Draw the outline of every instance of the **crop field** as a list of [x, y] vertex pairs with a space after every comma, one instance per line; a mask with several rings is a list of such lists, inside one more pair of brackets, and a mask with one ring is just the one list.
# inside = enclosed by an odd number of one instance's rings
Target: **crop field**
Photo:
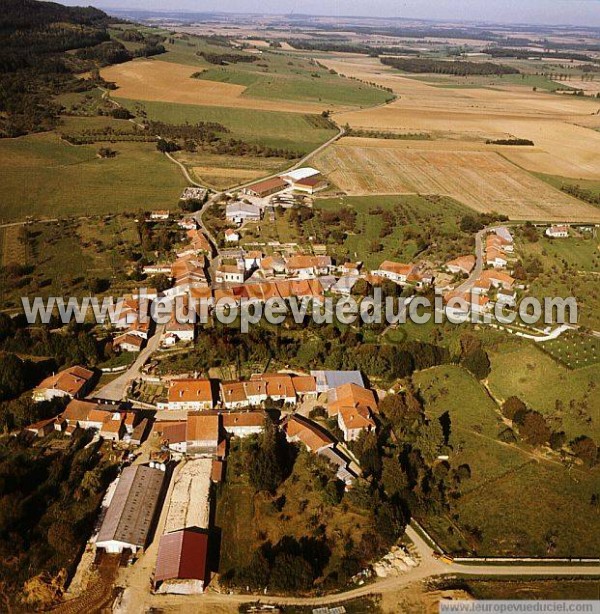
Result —
[[[435, 515], [421, 519], [438, 541], [452, 551], [468, 548], [481, 555], [530, 554], [565, 556], [593, 556], [598, 547], [598, 536], [590, 524], [575, 521], [590, 514], [590, 500], [597, 488], [597, 472], [578, 468], [570, 470], [553, 460], [542, 460], [532, 454], [528, 448], [499, 441], [497, 435], [502, 426], [496, 405], [479, 382], [458, 366], [442, 366], [414, 374], [414, 381], [422, 393], [429, 416], [438, 416], [446, 411], [450, 411], [451, 427], [450, 442], [453, 448], [449, 458], [453, 467], [465, 462], [471, 468], [471, 477], [461, 488], [462, 496], [453, 503], [452, 515]], [[495, 373], [503, 380], [507, 374], [523, 372], [515, 369], [516, 357], [510, 354], [505, 365], [497, 364], [495, 353], [492, 362], [492, 377]], [[542, 379], [522, 373], [528, 380], [541, 386]], [[546, 360], [553, 361], [536, 350]], [[504, 349], [498, 356], [506, 355]]]
[[404, 132], [427, 132], [452, 140], [485, 142], [485, 140], [515, 137], [533, 140], [535, 147], [505, 147], [502, 152], [506, 157], [530, 171], [575, 178], [600, 179], [600, 169], [596, 161], [600, 143], [598, 104], [592, 98], [550, 93], [519, 84], [509, 85], [500, 88], [476, 87], [460, 88], [460, 77], [444, 87], [437, 87], [422, 80], [429, 77], [408, 76], [392, 70], [373, 58], [342, 57], [331, 54], [329, 59], [321, 59], [323, 64], [341, 73], [392, 88], [399, 98], [396, 102], [378, 108], [336, 114], [335, 119], [339, 124], [367, 130], [382, 130]]
[[432, 149], [434, 142], [425, 147], [409, 141], [383, 141], [350, 138], [343, 140], [328, 148], [315, 159], [315, 163], [335, 185], [350, 195], [404, 193], [436, 194], [447, 195], [478, 211], [503, 213], [514, 219], [585, 221], [600, 221], [600, 210], [556, 190], [520, 169], [496, 154], [469, 150], [461, 151], [458, 144], [454, 152], [448, 148]]
[[287, 168], [291, 165], [291, 161], [283, 158], [265, 158], [250, 156], [240, 156], [218, 155], [200, 152], [195, 153], [177, 152], [175, 157], [189, 168], [198, 181], [215, 189], [220, 190], [245, 183]]
[[128, 211], [160, 209], [176, 201], [186, 184], [179, 169], [157, 151], [154, 143], [138, 143], [122, 142], [110, 145], [119, 154], [113, 159], [100, 159], [97, 155], [98, 146], [71, 146], [63, 142], [53, 132], [16, 139], [0, 141], [0, 159], [3, 169], [0, 179], [0, 190], [3, 195], [1, 217], [3, 221], [22, 220], [28, 215], [50, 218], [68, 215], [92, 215]]
[[348, 108], [352, 105], [330, 104], [327, 100], [319, 101], [317, 96], [308, 100], [255, 98], [245, 94], [247, 88], [243, 85], [205, 79], [191, 78], [196, 71], [193, 66], [157, 60], [143, 60], [133, 61], [104, 68], [101, 73], [105, 80], [117, 83], [118, 89], [114, 94], [118, 97], [128, 99], [165, 102], [206, 106], [216, 106], [302, 113], [320, 113], [327, 108]]
[[572, 369], [577, 369], [586, 367], [600, 363], [600, 339], [590, 336], [579, 334], [575, 332], [568, 331], [557, 338], [540, 344], [540, 347], [547, 352], [554, 358]]
[[325, 124], [319, 115], [253, 110], [238, 108], [176, 104], [169, 104], [162, 102], [135, 102], [117, 98], [115, 99], [134, 112], [141, 107], [149, 119], [174, 124], [205, 122], [215, 122], [223, 125], [231, 131], [228, 137], [275, 148], [284, 148], [307, 154], [337, 133]]

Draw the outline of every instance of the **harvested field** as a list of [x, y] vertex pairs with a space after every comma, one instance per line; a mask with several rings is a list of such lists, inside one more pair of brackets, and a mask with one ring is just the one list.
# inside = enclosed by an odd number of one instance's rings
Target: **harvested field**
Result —
[[341, 125], [347, 124], [358, 129], [398, 132], [426, 132], [449, 139], [474, 141], [513, 137], [529, 139], [536, 143], [534, 148], [505, 148], [503, 155], [528, 170], [577, 178], [600, 179], [600, 166], [596, 163], [600, 146], [600, 133], [592, 129], [600, 127], [597, 100], [544, 92], [520, 85], [507, 86], [502, 88], [461, 88], [461, 78], [455, 78], [455, 86], [436, 87], [423, 81], [423, 76], [416, 78], [401, 74], [382, 65], [376, 59], [353, 57], [343, 59], [335, 57], [321, 62], [343, 74], [378, 83], [391, 88], [400, 97], [397, 101], [382, 107], [335, 114], [335, 120]]
[[229, 83], [192, 78], [192, 74], [198, 71], [197, 67], [169, 62], [143, 59], [107, 67], [101, 71], [102, 77], [108, 81], [114, 82], [119, 86], [114, 95], [120, 98], [149, 101], [156, 101], [207, 106], [242, 108], [303, 113], [321, 113], [326, 106], [317, 103], [262, 99], [243, 96], [246, 87]]
[[478, 211], [485, 212], [495, 211], [516, 219], [582, 221], [600, 221], [600, 210], [577, 200], [547, 185], [515, 166], [493, 151], [461, 150], [459, 144], [452, 150], [447, 145], [435, 150], [435, 141], [421, 148], [421, 141], [389, 145], [389, 141], [379, 141], [375, 139], [344, 139], [320, 153], [314, 162], [335, 185], [351, 195], [416, 193], [447, 195]]
[[13, 264], [17, 264], [23, 266], [27, 264], [27, 243], [22, 240], [24, 226], [10, 226], [5, 228], [0, 228], [0, 265], [5, 266]]

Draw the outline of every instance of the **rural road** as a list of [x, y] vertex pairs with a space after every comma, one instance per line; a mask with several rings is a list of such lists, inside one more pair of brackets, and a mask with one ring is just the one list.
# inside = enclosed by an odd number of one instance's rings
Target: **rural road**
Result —
[[160, 340], [165, 328], [165, 324], [157, 325], [155, 333], [148, 341], [146, 347], [142, 350], [137, 358], [130, 368], [121, 375], [110, 382], [89, 397], [90, 398], [100, 399], [110, 401], [121, 401], [124, 397], [130, 382], [140, 376], [141, 370], [144, 365], [159, 346]]
[[494, 230], [492, 226], [491, 228], [485, 228], [477, 232], [475, 236], [475, 249], [476, 263], [471, 273], [466, 281], [456, 288], [456, 293], [465, 293], [470, 291], [481, 274], [484, 266], [484, 254], [483, 239], [486, 234]]

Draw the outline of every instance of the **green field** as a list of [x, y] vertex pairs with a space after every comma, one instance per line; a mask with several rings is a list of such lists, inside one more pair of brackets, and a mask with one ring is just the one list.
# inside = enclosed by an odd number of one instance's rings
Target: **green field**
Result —
[[[453, 467], [467, 462], [473, 475], [461, 488], [461, 495], [452, 505], [448, 515], [435, 514], [421, 519], [427, 528], [443, 546], [451, 551], [471, 551], [481, 555], [595, 556], [600, 543], [599, 536], [592, 523], [585, 521], [593, 512], [590, 503], [591, 496], [598, 491], [598, 471], [579, 468], [570, 470], [558, 461], [541, 459], [532, 455], [527, 447], [503, 443], [496, 438], [502, 427], [496, 403], [490, 398], [481, 384], [459, 366], [443, 366], [416, 373], [412, 378], [424, 397], [427, 414], [435, 417], [448, 410], [451, 416], [450, 461]], [[504, 347], [492, 355], [492, 371], [490, 385], [496, 395], [496, 382], [512, 381], [514, 375], [547, 391], [549, 386], [540, 373], [528, 372], [529, 365], [516, 369], [520, 359]], [[554, 362], [540, 352], [536, 351], [545, 360]]]
[[99, 146], [71, 146], [63, 142], [53, 132], [8, 140], [0, 140], [0, 159], [3, 169], [0, 179], [0, 189], [3, 195], [1, 218], [5, 221], [24, 219], [27, 215], [48, 218], [70, 215], [90, 215], [165, 208], [173, 206], [186, 184], [180, 170], [157, 151], [153, 143], [117, 143], [110, 146], [119, 153], [115, 159], [101, 159], [96, 156]]
[[490, 388], [496, 398], [503, 400], [515, 394], [531, 407], [547, 416], [553, 430], [564, 430], [570, 439], [585, 433], [600, 442], [600, 397], [596, 390], [600, 375], [600, 364], [575, 370], [569, 369], [552, 358], [533, 343], [515, 340], [504, 343], [490, 352], [492, 371], [488, 379]]
[[175, 124], [206, 122], [216, 122], [222, 124], [232, 132], [224, 138], [234, 138], [270, 147], [290, 149], [302, 153], [308, 153], [336, 134], [336, 130], [313, 126], [320, 118], [315, 116], [292, 113], [254, 110], [239, 108], [200, 106], [147, 101], [139, 102], [116, 98], [119, 103], [133, 111], [141, 106], [146, 112], [149, 119]]
[[517, 74], [478, 76], [425, 75], [415, 75], [407, 73], [408, 77], [431, 84], [436, 87], [454, 89], [465, 89], [494, 88], [512, 86], [519, 86], [552, 92], [560, 89], [567, 90], [572, 89], [567, 82], [555, 82], [542, 75], [528, 74]]
[[[410, 263], [417, 255], [422, 259], [433, 259], [443, 262], [459, 254], [467, 254], [472, 252], [471, 237], [460, 232], [458, 224], [461, 218], [468, 210], [451, 199], [444, 197], [427, 197], [408, 195], [397, 196], [376, 196], [327, 198], [315, 200], [315, 208], [327, 211], [335, 211], [345, 207], [353, 209], [357, 214], [354, 232], [347, 235], [339, 251], [343, 251], [352, 259], [363, 261], [365, 268], [376, 268], [384, 259], [393, 259]], [[384, 226], [388, 227], [383, 212], [392, 212], [396, 217], [390, 234], [381, 238], [381, 233]], [[319, 229], [314, 223], [304, 233], [319, 237]], [[372, 248], [372, 241], [381, 242], [382, 250], [375, 253]]]
[[585, 335], [570, 331], [567, 331], [555, 339], [541, 343], [537, 346], [571, 369], [577, 369], [597, 365], [600, 361], [600, 339], [589, 335]]
[[600, 196], [600, 180], [581, 179], [577, 179], [553, 175], [549, 175], [541, 173], [533, 173], [534, 175], [553, 186], [559, 189], [563, 186], [567, 186], [578, 187], [590, 192], [597, 197]]

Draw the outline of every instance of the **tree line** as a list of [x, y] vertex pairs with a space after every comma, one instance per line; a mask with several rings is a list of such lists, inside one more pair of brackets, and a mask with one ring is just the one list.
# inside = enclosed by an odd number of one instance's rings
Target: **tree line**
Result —
[[383, 64], [402, 71], [412, 73], [424, 73], [445, 74], [459, 76], [482, 75], [497, 75], [520, 74], [520, 71], [514, 67], [487, 62], [453, 61], [422, 58], [409, 58], [381, 57], [380, 60]]

